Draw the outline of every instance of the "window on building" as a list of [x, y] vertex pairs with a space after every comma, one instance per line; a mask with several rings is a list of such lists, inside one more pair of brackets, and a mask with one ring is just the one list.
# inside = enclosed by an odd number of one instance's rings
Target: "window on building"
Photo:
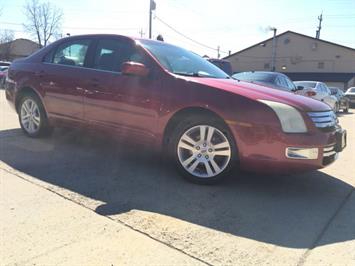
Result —
[[318, 69], [324, 69], [324, 62], [318, 62]]

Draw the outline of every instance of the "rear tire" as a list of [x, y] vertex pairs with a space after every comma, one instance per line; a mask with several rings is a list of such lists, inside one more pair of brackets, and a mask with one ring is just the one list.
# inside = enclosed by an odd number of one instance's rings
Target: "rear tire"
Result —
[[24, 133], [28, 136], [34, 138], [38, 138], [48, 136], [53, 132], [53, 128], [49, 125], [47, 117], [45, 110], [41, 101], [37, 95], [33, 93], [28, 93], [21, 97], [18, 109], [18, 113], [20, 125]]
[[237, 156], [237, 148], [233, 137], [228, 127], [221, 120], [205, 115], [194, 115], [182, 121], [177, 125], [172, 133], [171, 140], [169, 144], [169, 151], [177, 168], [188, 181], [199, 184], [216, 184], [223, 180], [236, 164]]
[[343, 113], [348, 113], [349, 109], [349, 105], [347, 105], [346, 108], [343, 109]]

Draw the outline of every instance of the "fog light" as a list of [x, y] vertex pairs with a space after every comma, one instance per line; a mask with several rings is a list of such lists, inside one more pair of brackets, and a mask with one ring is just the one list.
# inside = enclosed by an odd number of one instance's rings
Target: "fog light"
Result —
[[286, 156], [287, 158], [296, 159], [317, 159], [318, 157], [318, 148], [301, 148], [289, 147], [287, 148], [286, 149]]

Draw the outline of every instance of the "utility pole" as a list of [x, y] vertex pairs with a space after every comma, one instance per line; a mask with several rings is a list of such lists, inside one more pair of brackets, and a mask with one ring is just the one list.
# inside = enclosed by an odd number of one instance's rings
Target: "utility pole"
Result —
[[142, 28], [139, 32], [141, 38], [143, 38], [144, 34], [145, 34]]
[[275, 65], [276, 57], [276, 35], [277, 29], [274, 27], [269, 29], [273, 31], [272, 49], [272, 53], [271, 68], [272, 71], [275, 71], [276, 67]]
[[217, 46], [217, 57], [219, 60], [220, 56], [220, 46]]
[[156, 8], [156, 2], [155, 4], [154, 0], [150, 0], [149, 13], [149, 39], [153, 38], [152, 37], [152, 14], [153, 10], [157, 9]]
[[316, 32], [316, 39], [319, 39], [320, 37], [321, 26], [323, 18], [322, 17], [322, 12], [320, 16], [318, 16], [319, 24], [319, 25]]

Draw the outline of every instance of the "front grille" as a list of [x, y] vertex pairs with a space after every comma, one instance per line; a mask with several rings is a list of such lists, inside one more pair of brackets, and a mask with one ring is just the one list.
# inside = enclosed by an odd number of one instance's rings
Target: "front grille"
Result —
[[336, 146], [335, 144], [331, 145], [330, 145], [323, 148], [323, 162], [322, 162], [324, 166], [325, 166], [335, 161], [337, 154], [335, 150]]
[[336, 115], [333, 111], [327, 111], [323, 112], [309, 112], [308, 114], [310, 118], [311, 118], [316, 127], [322, 129], [333, 128], [337, 125], [338, 121]]

